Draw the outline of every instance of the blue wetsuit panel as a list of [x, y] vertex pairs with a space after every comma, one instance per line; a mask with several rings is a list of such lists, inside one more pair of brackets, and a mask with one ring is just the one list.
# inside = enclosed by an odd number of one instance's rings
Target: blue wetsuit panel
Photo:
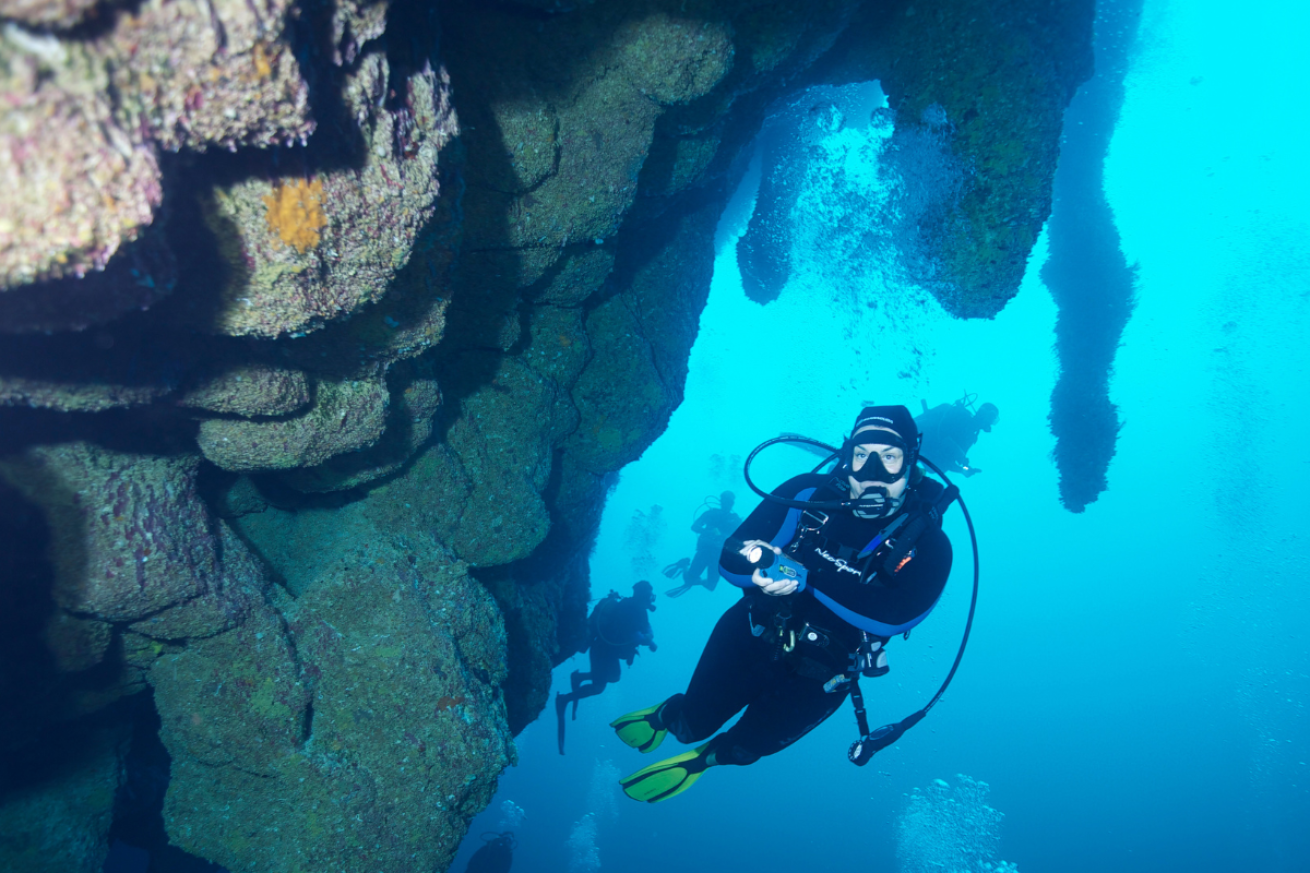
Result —
[[[856, 555], [864, 558], [880, 544], [889, 520], [859, 518], [846, 511], [829, 511], [823, 541], [805, 546], [793, 556], [808, 569], [806, 588], [816, 606], [853, 627], [880, 636], [891, 636], [908, 630], [925, 619], [938, 602], [953, 563], [950, 541], [939, 528], [930, 530], [919, 539], [913, 558], [891, 578], [865, 581], [860, 568], [825, 550], [835, 543], [857, 550]], [[798, 533], [802, 510], [763, 500], [734, 533], [734, 540], [763, 539], [781, 548], [791, 545]], [[801, 474], [778, 487], [773, 494], [788, 500], [840, 501], [847, 495], [825, 474]], [[748, 593], [756, 589], [748, 573], [734, 572], [745, 569], [742, 557], [725, 549], [720, 564], [720, 576]], [[814, 616], [821, 625], [824, 616]]]

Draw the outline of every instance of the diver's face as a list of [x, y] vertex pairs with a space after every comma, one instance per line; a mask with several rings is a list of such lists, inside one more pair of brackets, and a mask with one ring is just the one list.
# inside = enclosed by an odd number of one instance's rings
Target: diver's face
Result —
[[[873, 488], [884, 488], [889, 498], [898, 499], [907, 490], [908, 478], [905, 474], [905, 457], [902, 448], [885, 444], [871, 443], [854, 446], [851, 465], [852, 471], [848, 478], [851, 499], [857, 499], [867, 491]], [[895, 482], [889, 483], [873, 479], [865, 479], [860, 476], [861, 471], [871, 472], [877, 469], [877, 464], [870, 461], [876, 458], [887, 473], [898, 476]]]

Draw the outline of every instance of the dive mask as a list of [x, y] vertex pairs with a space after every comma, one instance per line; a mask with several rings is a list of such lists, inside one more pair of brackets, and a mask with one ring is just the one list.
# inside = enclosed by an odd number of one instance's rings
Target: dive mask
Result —
[[[860, 431], [846, 440], [845, 474], [865, 486], [859, 498], [853, 500], [852, 512], [856, 517], [868, 519], [888, 518], [899, 510], [904, 500], [904, 494], [895, 498], [891, 497], [889, 486], [905, 478], [908, 474], [907, 469], [909, 452], [902, 439], [895, 432], [879, 428]], [[859, 447], [865, 445], [887, 445], [900, 449], [901, 457], [884, 462], [881, 452], [866, 453]]]
[[[910, 451], [903, 439], [894, 431], [883, 429], [866, 429], [847, 438], [844, 444], [842, 459], [843, 472], [861, 482], [877, 482], [892, 484], [905, 477]], [[899, 464], [893, 461], [889, 469], [879, 453], [865, 453], [859, 448], [864, 445], [886, 445], [901, 449]], [[857, 464], [856, 454], [861, 455]]]

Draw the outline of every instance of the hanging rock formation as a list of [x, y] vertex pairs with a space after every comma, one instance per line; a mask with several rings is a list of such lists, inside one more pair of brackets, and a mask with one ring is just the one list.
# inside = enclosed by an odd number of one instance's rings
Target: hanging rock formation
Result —
[[[121, 805], [151, 852], [187, 851], [237, 872], [442, 870], [514, 753], [511, 737], [543, 709], [552, 665], [576, 650], [584, 634], [589, 558], [608, 486], [662, 431], [682, 398], [690, 349], [709, 289], [716, 223], [768, 106], [810, 84], [880, 77], [909, 117], [936, 102], [957, 122], [952, 147], [983, 179], [928, 229], [954, 288], [943, 298], [960, 315], [992, 315], [1017, 287], [1020, 268], [1047, 208], [1062, 103], [1087, 70], [1089, 3], [950, 4], [926, 12], [904, 3], [660, 0], [281, 3], [27, 2], [0, 8], [0, 90], [11, 108], [0, 127], [0, 539], [21, 571], [1, 578], [0, 651], [6, 661], [0, 753], [18, 759], [41, 743], [91, 749], [73, 771], [31, 769], [24, 794], [0, 796], [0, 816], [20, 824], [51, 808], [84, 818], [58, 869], [99, 869], [128, 730], [167, 749], [167, 790], [155, 805]], [[0, 867], [45, 870], [31, 841], [0, 843]], [[93, 784], [91, 813], [67, 796]]]
[[1109, 398], [1109, 381], [1120, 338], [1135, 305], [1136, 267], [1127, 263], [1104, 187], [1104, 166], [1124, 95], [1124, 78], [1141, 16], [1142, 0], [1112, 0], [1097, 5], [1097, 74], [1083, 85], [1069, 106], [1055, 186], [1055, 202], [1048, 227], [1050, 255], [1040, 274], [1060, 309], [1055, 332], [1061, 371], [1051, 398], [1050, 424], [1057, 441], [1053, 455], [1060, 473], [1060, 501], [1069, 510], [1079, 514], [1108, 487], [1107, 473], [1121, 426], [1117, 408]]
[[[1032, 247], [1050, 211], [1052, 179], [1058, 155], [1063, 112], [1078, 84], [1092, 74], [1090, 33], [1094, 4], [1083, 0], [1000, 3], [965, 0], [928, 7], [910, 2], [867, 4], [831, 52], [804, 76], [808, 84], [880, 81], [897, 125], [887, 153], [895, 165], [898, 152], [913, 154], [926, 138], [941, 141], [945, 161], [958, 170], [960, 181], [943, 187], [942, 196], [919, 213], [907, 277], [929, 289], [947, 311], [959, 317], [992, 317], [1017, 291]], [[789, 275], [787, 242], [792, 233], [789, 217], [797, 193], [792, 176], [805, 159], [806, 140], [786, 131], [772, 131], [762, 144], [765, 163], [757, 207], [741, 244], [741, 266], [748, 293], [760, 303], [775, 299]]]

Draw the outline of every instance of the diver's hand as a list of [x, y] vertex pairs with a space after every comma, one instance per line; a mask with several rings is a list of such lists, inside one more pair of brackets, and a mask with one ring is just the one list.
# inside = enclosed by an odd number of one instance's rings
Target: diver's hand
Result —
[[[751, 581], [765, 593], [774, 596], [783, 596], [791, 594], [798, 590], [799, 584], [797, 580], [788, 578], [776, 578], [768, 575], [767, 570], [756, 569], [752, 572]], [[782, 554], [782, 549], [764, 540], [753, 539], [744, 542], [738, 553], [750, 560], [755, 549], [768, 549], [778, 556]]]
[[966, 467], [962, 470], [966, 478], [971, 477], [982, 471], [976, 467]]
[[767, 575], [767, 571], [755, 570], [752, 574], [751, 581], [756, 585], [766, 594], [773, 596], [785, 596], [795, 593], [799, 587], [798, 580], [790, 578], [775, 578]]
[[757, 548], [762, 548], [770, 550], [776, 555], [782, 555], [782, 549], [769, 543], [769, 542], [757, 539], [743, 541], [739, 554], [750, 560], [752, 551]]

